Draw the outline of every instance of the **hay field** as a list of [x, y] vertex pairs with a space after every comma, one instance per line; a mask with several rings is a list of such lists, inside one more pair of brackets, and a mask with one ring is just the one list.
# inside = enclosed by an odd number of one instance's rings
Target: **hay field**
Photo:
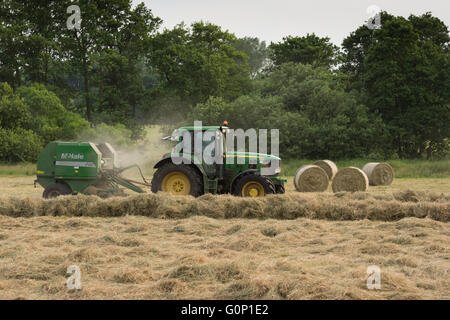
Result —
[[[450, 299], [450, 179], [397, 179], [390, 187], [370, 187], [368, 193], [322, 193], [300, 194], [295, 191], [290, 176], [286, 195], [255, 199], [243, 199], [226, 196], [205, 196], [198, 200], [187, 197], [171, 197], [163, 195], [142, 195], [104, 200], [95, 197], [77, 196], [45, 201], [40, 199], [42, 188], [33, 189], [33, 177], [2, 177], [0, 204], [0, 299], [432, 299]], [[77, 265], [81, 269], [82, 291], [69, 291], [66, 286], [68, 265]], [[371, 264], [381, 267], [381, 290], [369, 290], [366, 286], [366, 270]]]
[[[196, 216], [185, 219], [168, 220], [134, 216], [116, 218], [66, 217], [48, 217], [16, 218], [0, 216], [0, 299], [313, 299], [450, 299], [449, 257], [450, 253], [450, 230], [448, 224], [429, 219], [407, 218], [395, 222], [367, 221], [334, 221], [306, 219], [282, 220], [217, 219]], [[70, 292], [65, 286], [67, 266], [76, 264], [81, 268], [82, 290]], [[377, 264], [381, 269], [381, 290], [368, 290], [366, 286], [366, 267]]]

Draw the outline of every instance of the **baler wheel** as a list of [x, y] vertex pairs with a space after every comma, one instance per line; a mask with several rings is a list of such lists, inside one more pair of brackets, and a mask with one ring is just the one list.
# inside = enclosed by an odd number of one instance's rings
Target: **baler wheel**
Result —
[[72, 194], [72, 190], [71, 189], [68, 185], [61, 183], [52, 183], [46, 187], [43, 193], [43, 197], [48, 199], [49, 198], [55, 198], [61, 195], [68, 195]]

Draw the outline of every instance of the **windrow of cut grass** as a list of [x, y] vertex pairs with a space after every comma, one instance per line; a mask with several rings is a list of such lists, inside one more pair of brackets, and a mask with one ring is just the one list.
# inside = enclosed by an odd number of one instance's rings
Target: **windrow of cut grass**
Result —
[[386, 221], [396, 221], [406, 217], [429, 218], [439, 221], [450, 222], [450, 194], [430, 192], [407, 191], [376, 194], [364, 192], [349, 193], [343, 192], [334, 194], [328, 193], [312, 193], [304, 194], [300, 193], [270, 196], [262, 198], [243, 198], [226, 195], [217, 196], [211, 195], [205, 195], [198, 198], [187, 196], [173, 196], [163, 193], [110, 198], [105, 200], [94, 196], [67, 196], [48, 200], [29, 198], [6, 197], [0, 198], [0, 215], [16, 217], [51, 216], [76, 216], [117, 217], [131, 215], [168, 219], [180, 219], [195, 216], [203, 216], [220, 219], [241, 218], [266, 219], [294, 219], [303, 217], [313, 219], [340, 220], [360, 220], [364, 219]]

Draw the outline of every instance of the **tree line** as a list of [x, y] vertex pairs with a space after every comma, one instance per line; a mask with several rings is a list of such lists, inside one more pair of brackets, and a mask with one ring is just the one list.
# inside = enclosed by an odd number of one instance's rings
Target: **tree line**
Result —
[[[132, 6], [132, 0], [81, 0], [76, 3], [66, 0], [53, 1], [47, 0], [31, 1], [3, 0], [0, 8], [0, 161], [34, 161], [40, 149], [51, 140], [87, 137], [100, 129], [126, 136], [129, 141], [140, 139], [143, 125], [162, 124], [177, 126], [199, 120], [206, 124], [219, 124], [226, 120], [235, 128], [280, 128], [280, 149], [282, 157], [339, 159], [356, 157], [391, 158], [441, 158], [449, 156], [450, 110], [450, 63], [448, 26], [430, 13], [406, 18], [382, 12], [380, 29], [372, 29], [362, 25], [346, 37], [339, 48], [327, 38], [313, 34], [288, 36], [276, 43], [269, 44], [252, 37], [239, 38], [217, 25], [201, 21], [188, 26], [182, 23], [170, 29], [161, 29], [162, 20], [143, 4]], [[77, 4], [81, 12], [80, 28], [69, 29], [67, 7]]]

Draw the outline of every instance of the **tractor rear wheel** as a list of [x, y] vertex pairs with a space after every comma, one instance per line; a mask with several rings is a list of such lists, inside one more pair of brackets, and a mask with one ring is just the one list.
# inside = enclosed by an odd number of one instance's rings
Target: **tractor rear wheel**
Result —
[[71, 188], [67, 185], [63, 183], [52, 183], [45, 188], [43, 194], [43, 198], [55, 198], [62, 195], [68, 195], [72, 194], [72, 192]]
[[272, 181], [267, 177], [255, 174], [248, 174], [239, 179], [236, 184], [233, 193], [235, 196], [250, 197], [262, 197], [266, 195], [275, 193], [275, 187]]
[[157, 193], [159, 191], [167, 192], [176, 195], [190, 195], [197, 197], [203, 194], [203, 181], [202, 177], [194, 167], [187, 165], [176, 165], [172, 163], [168, 163], [157, 169], [153, 177], [151, 185], [151, 189], [153, 193]]

